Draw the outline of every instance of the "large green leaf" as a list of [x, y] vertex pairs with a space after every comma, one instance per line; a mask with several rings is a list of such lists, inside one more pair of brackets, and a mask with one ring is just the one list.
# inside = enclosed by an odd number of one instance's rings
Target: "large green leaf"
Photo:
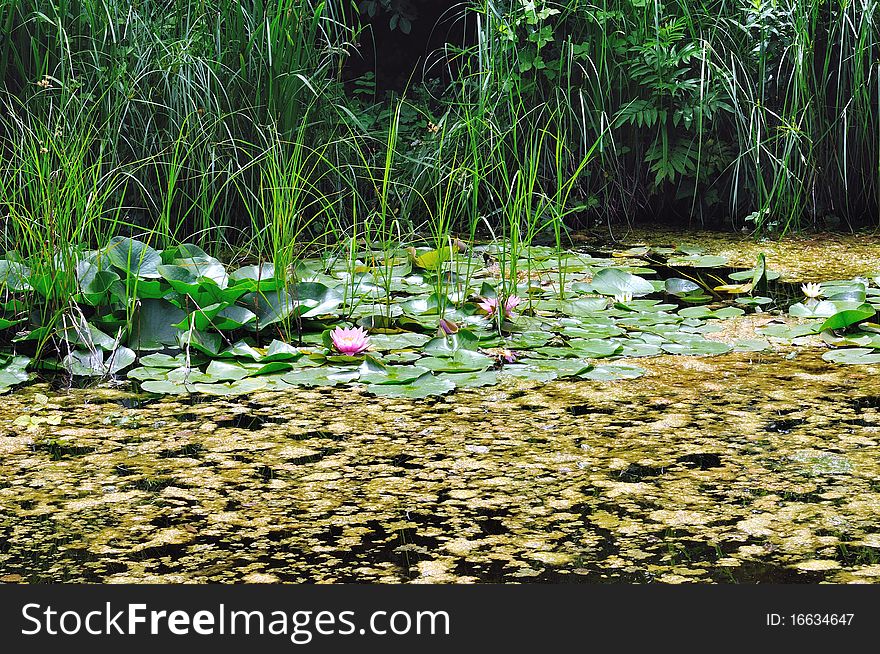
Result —
[[827, 361], [840, 364], [858, 365], [873, 364], [880, 364], [880, 353], [872, 349], [864, 348], [841, 348], [843, 349], [832, 350], [823, 354], [822, 358]]
[[334, 386], [350, 382], [358, 379], [360, 372], [356, 369], [348, 369], [337, 367], [321, 366], [296, 369], [283, 375], [281, 379], [288, 384], [306, 386]]
[[385, 352], [399, 350], [419, 348], [424, 345], [430, 340], [429, 336], [412, 332], [405, 332], [396, 334], [370, 334], [370, 345], [372, 350], [379, 352]]
[[425, 374], [409, 384], [374, 384], [366, 387], [367, 392], [380, 396], [413, 399], [421, 399], [426, 397], [443, 395], [455, 390], [455, 384], [451, 379]]
[[648, 280], [616, 268], [604, 268], [596, 273], [591, 283], [594, 290], [603, 295], [610, 295], [629, 294], [633, 296], [642, 296], [654, 292], [654, 287]]
[[161, 278], [158, 268], [162, 262], [160, 253], [143, 242], [125, 237], [118, 236], [112, 238], [104, 251], [114, 266], [131, 276], [147, 279]]
[[80, 280], [80, 291], [83, 299], [88, 305], [97, 306], [109, 303], [110, 295], [110, 291], [114, 284], [120, 282], [120, 277], [116, 272], [108, 270], [98, 270], [93, 265], [94, 274]]
[[260, 265], [245, 266], [229, 274], [229, 285], [244, 288], [251, 292], [256, 291], [270, 291], [275, 290], [284, 285], [284, 280], [275, 279], [275, 272], [273, 264], [269, 263], [265, 263]]
[[459, 350], [474, 350], [478, 349], [480, 342], [479, 337], [470, 330], [460, 329], [456, 334], [448, 335], [434, 338], [427, 342], [423, 348], [424, 352], [437, 356], [444, 357], [451, 357]]
[[393, 384], [407, 384], [411, 383], [430, 372], [429, 368], [413, 365], [406, 365], [372, 366], [362, 365], [360, 371], [360, 375], [358, 379], [359, 383], [380, 385]]
[[630, 365], [617, 364], [615, 365], [604, 365], [598, 366], [579, 375], [579, 377], [596, 381], [611, 381], [637, 378], [645, 374], [645, 370], [639, 367]]
[[299, 315], [304, 318], [313, 318], [333, 313], [343, 303], [343, 296], [336, 290], [318, 282], [301, 282], [291, 287], [291, 296], [296, 304]]
[[431, 370], [439, 372], [472, 372], [486, 370], [494, 364], [494, 359], [472, 350], [460, 349], [453, 353], [452, 357], [430, 357], [424, 358], [419, 361], [420, 365]]
[[251, 378], [246, 378], [226, 383], [204, 383], [198, 382], [193, 385], [193, 389], [198, 392], [208, 395], [219, 396], [227, 396], [247, 394], [261, 390], [267, 386], [267, 382], [263, 379]]
[[13, 387], [29, 380], [31, 375], [25, 370], [30, 362], [30, 358], [22, 356], [0, 356], [0, 389], [0, 393], [4, 393]]
[[241, 298], [241, 304], [256, 315], [257, 319], [250, 325], [254, 329], [262, 329], [272, 324], [288, 319], [293, 315], [296, 305], [287, 291], [280, 289], [266, 292], [248, 293]]
[[831, 316], [824, 321], [819, 329], [820, 331], [831, 330], [838, 330], [846, 328], [859, 323], [872, 317], [877, 313], [874, 307], [869, 304], [862, 304], [859, 308], [841, 311]]
[[447, 380], [453, 382], [457, 388], [470, 388], [490, 386], [497, 384], [499, 379], [499, 373], [494, 370], [483, 371], [464, 373], [442, 373], [436, 376], [441, 380]]
[[134, 317], [132, 332], [128, 342], [129, 346], [137, 350], [154, 350], [169, 346], [177, 346], [182, 332], [176, 325], [182, 321], [186, 315], [184, 311], [164, 299], [146, 299], [141, 301]]
[[695, 282], [687, 279], [673, 277], [665, 280], [664, 284], [665, 290], [669, 295], [682, 296], [702, 291], [702, 287]]
[[76, 376], [102, 376], [113, 375], [134, 363], [137, 355], [130, 349], [125, 347], [119, 347], [114, 351], [105, 353], [99, 350], [92, 351], [76, 350], [64, 357], [62, 364], [67, 371]]
[[5, 259], [0, 259], [0, 284], [6, 287], [10, 291], [17, 292], [33, 290], [28, 281], [32, 274], [30, 268], [17, 261], [12, 261]]

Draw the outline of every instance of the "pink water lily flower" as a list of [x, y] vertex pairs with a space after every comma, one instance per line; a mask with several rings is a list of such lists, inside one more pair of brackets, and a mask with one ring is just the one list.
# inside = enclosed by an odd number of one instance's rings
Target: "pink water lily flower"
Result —
[[[481, 298], [477, 305], [486, 313], [488, 317], [494, 316], [499, 306], [499, 298]], [[522, 303], [522, 298], [515, 295], [510, 295], [503, 304], [505, 317], [509, 318], [513, 318], [513, 311], [518, 305]]]
[[504, 347], [498, 347], [494, 348], [481, 348], [481, 352], [494, 358], [498, 362], [514, 363], [517, 362], [519, 356], [517, 352]]
[[340, 354], [352, 356], [359, 354], [368, 349], [369, 345], [369, 337], [366, 331], [361, 327], [356, 327], [349, 328], [337, 327], [329, 334], [334, 347]]
[[442, 318], [439, 321], [437, 336], [442, 337], [455, 334], [458, 332], [459, 328], [458, 324], [451, 320]]

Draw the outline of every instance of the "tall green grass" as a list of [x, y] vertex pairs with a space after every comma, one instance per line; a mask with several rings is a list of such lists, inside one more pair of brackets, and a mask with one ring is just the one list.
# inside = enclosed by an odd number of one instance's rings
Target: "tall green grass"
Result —
[[391, 100], [374, 93], [358, 95], [343, 74], [363, 27], [356, 9], [344, 3], [314, 0], [143, 0], [135, 4], [109, 0], [0, 1], [0, 74], [4, 78], [0, 172], [0, 205], [5, 221], [3, 249], [35, 250], [39, 242], [94, 247], [118, 232], [147, 234], [160, 247], [191, 239], [216, 252], [273, 261], [278, 269], [293, 269], [303, 249], [358, 241], [384, 252], [427, 234], [435, 250], [457, 237], [469, 242], [486, 233], [509, 242], [501, 257], [506, 283], [516, 285], [518, 262], [537, 238], [562, 247], [567, 227], [668, 220], [770, 231], [876, 222], [880, 189], [880, 81], [875, 63], [880, 45], [877, 2], [863, 0], [829, 3], [818, 0], [606, 0], [565, 2], [474, 0], [453, 7], [444, 19], [466, 24], [467, 43], [451, 43], [429, 58], [448, 86], [414, 83]]

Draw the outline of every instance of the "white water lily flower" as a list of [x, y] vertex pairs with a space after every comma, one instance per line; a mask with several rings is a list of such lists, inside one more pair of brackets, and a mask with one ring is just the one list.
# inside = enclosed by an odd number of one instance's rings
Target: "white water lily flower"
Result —
[[627, 304], [631, 302], [633, 298], [631, 293], [620, 293], [614, 295], [614, 303]]
[[807, 299], [818, 299], [822, 294], [822, 290], [820, 284], [816, 283], [808, 283], [801, 286], [801, 289]]

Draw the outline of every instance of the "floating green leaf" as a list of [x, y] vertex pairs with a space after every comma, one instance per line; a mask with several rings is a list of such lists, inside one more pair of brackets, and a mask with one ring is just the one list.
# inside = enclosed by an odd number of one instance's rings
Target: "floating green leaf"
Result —
[[825, 361], [841, 364], [855, 365], [874, 364], [880, 364], [880, 353], [873, 349], [865, 348], [843, 348], [829, 351], [823, 354], [822, 357]]
[[595, 291], [603, 295], [629, 294], [635, 297], [645, 295], [654, 292], [654, 287], [648, 280], [616, 268], [605, 268], [596, 273], [592, 280], [591, 285]]
[[385, 384], [376, 384], [367, 386], [365, 391], [378, 396], [412, 399], [419, 399], [447, 394], [455, 389], [455, 384], [451, 379], [427, 374], [408, 384], [401, 385]]

